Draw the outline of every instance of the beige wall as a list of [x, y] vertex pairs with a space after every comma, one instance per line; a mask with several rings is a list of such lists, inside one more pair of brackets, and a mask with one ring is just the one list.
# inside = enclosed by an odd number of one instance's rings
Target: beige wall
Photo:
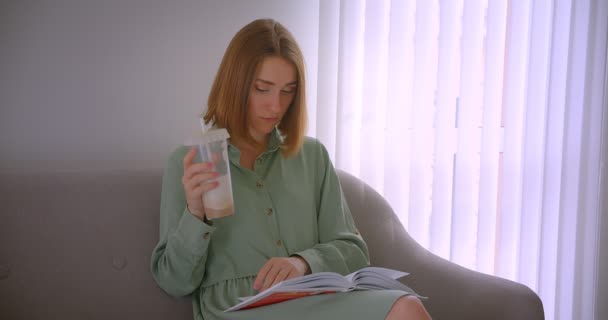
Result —
[[[300, 43], [306, 56], [310, 83], [316, 83], [318, 24], [318, 1], [278, 0], [235, 1], [187, 0], [172, 1], [150, 0], [70, 0], [36, 1], [10, 0], [0, 3], [0, 70], [0, 170], [63, 170], [156, 168], [163, 167], [168, 153], [198, 128], [197, 115], [203, 110], [209, 89], [222, 55], [230, 39], [238, 29], [255, 18], [270, 17], [283, 22], [294, 34]], [[316, 90], [310, 90], [310, 96], [316, 95]]]

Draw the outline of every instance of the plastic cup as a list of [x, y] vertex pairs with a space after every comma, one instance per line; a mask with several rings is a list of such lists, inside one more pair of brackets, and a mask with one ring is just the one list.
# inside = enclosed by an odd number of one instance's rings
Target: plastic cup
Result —
[[203, 194], [203, 201], [206, 217], [209, 219], [215, 219], [232, 215], [234, 214], [234, 204], [231, 181], [230, 166], [227, 149], [227, 141], [229, 135], [226, 129], [221, 128], [219, 129], [209, 129], [202, 137], [199, 144], [199, 154], [202, 162], [213, 162], [215, 172], [219, 173], [218, 177], [212, 180], [219, 183], [217, 187], [208, 191]]

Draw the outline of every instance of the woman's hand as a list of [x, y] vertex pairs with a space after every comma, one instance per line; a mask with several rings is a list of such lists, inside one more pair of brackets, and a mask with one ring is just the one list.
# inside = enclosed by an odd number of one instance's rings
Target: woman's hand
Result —
[[297, 256], [285, 258], [271, 258], [260, 270], [254, 282], [254, 289], [261, 291], [265, 290], [270, 287], [281, 281], [297, 277], [310, 273], [310, 269], [306, 261], [302, 258]]
[[190, 213], [201, 219], [205, 219], [205, 213], [202, 199], [202, 195], [206, 192], [217, 187], [218, 183], [217, 181], [209, 182], [219, 175], [213, 171], [213, 162], [194, 163], [194, 158], [197, 152], [197, 147], [193, 146], [185, 156], [183, 160], [184, 169], [184, 173], [182, 177], [182, 181], [186, 195], [187, 207]]

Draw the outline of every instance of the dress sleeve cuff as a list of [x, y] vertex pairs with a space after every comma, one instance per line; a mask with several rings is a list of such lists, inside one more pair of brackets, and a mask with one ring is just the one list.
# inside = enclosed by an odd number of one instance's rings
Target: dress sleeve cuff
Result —
[[308, 265], [310, 269], [311, 273], [315, 273], [324, 271], [322, 259], [321, 259], [317, 250], [313, 249], [308, 249], [303, 251], [292, 254], [299, 256], [305, 260]]
[[190, 246], [194, 249], [199, 248], [206, 248], [208, 245], [212, 235], [216, 228], [204, 222], [193, 215], [186, 209], [185, 209], [179, 222], [176, 231], [176, 233], [181, 240], [186, 244]]

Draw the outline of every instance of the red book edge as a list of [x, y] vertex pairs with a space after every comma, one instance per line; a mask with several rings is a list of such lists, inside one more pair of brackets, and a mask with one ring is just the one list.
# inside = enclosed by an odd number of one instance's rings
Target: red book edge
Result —
[[240, 309], [241, 310], [253, 308], [277, 303], [298, 298], [315, 295], [322, 294], [330, 294], [338, 292], [336, 291], [316, 291], [312, 292], [277, 292], [270, 295], [266, 297], [261, 300], [255, 302]]

